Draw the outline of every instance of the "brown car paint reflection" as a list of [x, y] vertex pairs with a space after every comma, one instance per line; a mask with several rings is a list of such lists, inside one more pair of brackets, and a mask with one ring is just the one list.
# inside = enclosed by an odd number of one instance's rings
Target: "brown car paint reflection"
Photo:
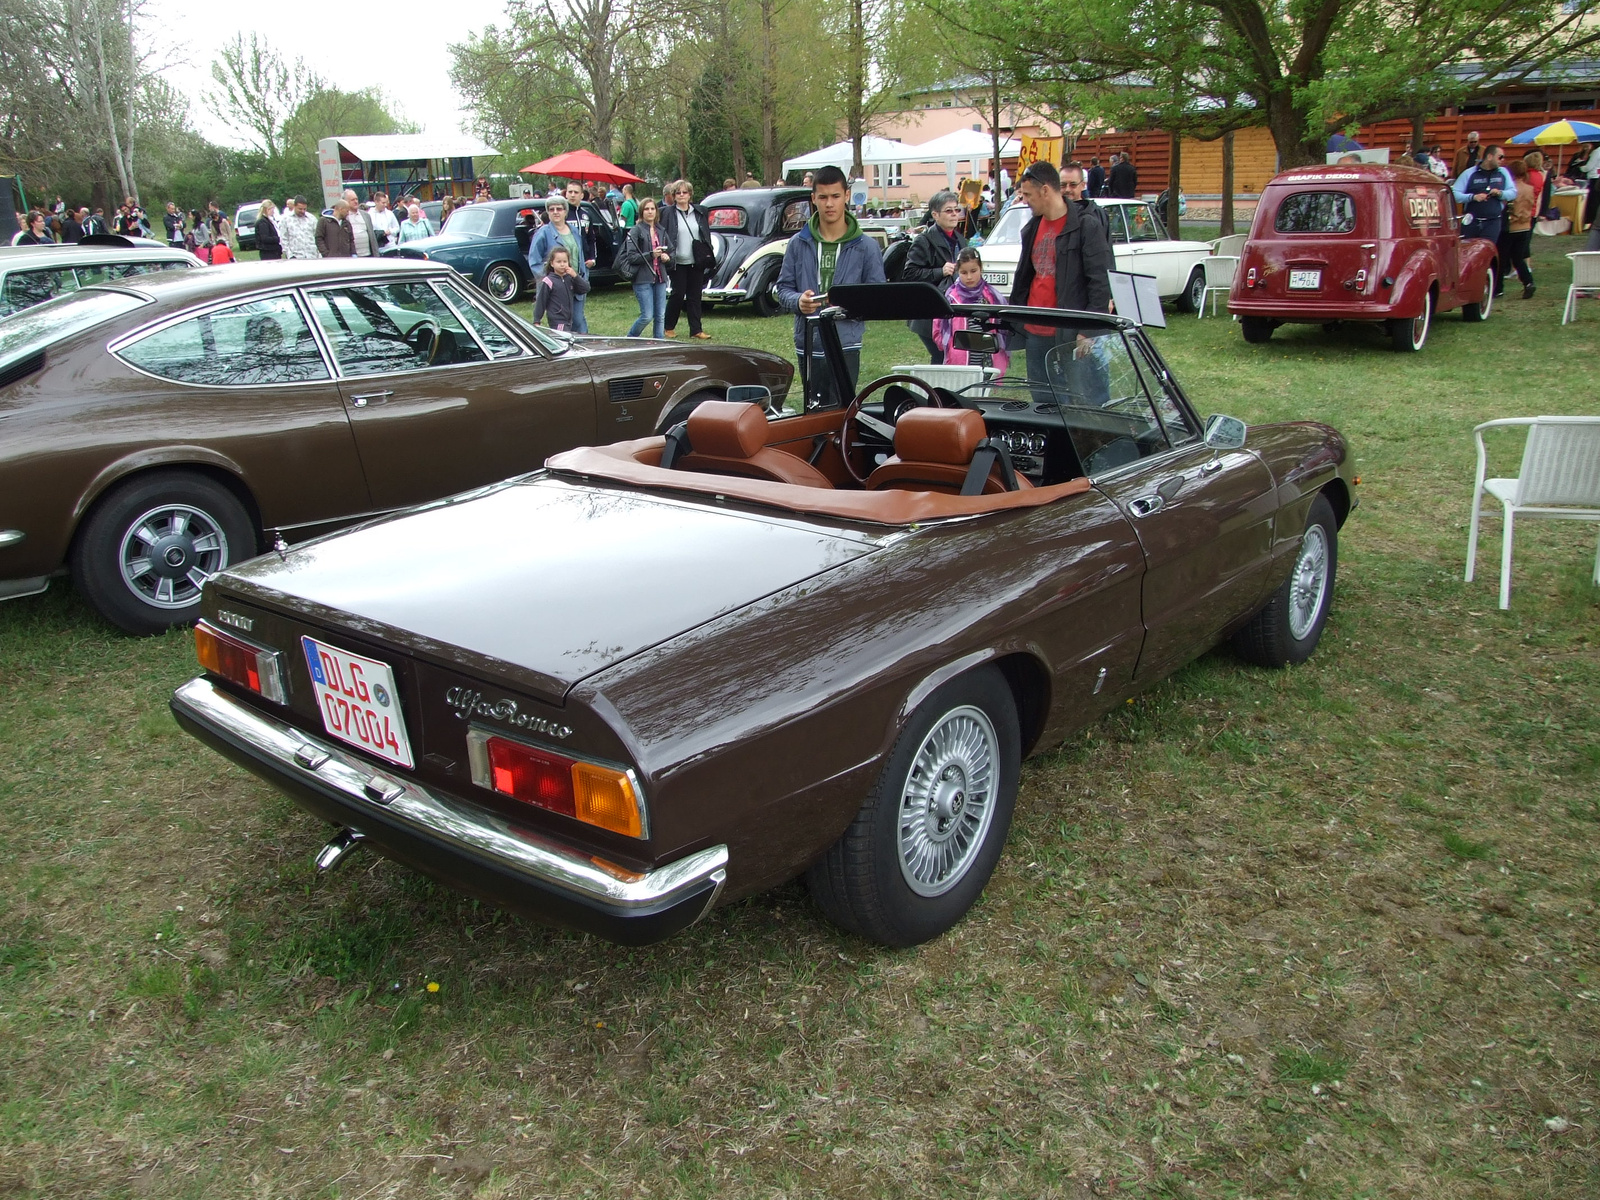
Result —
[[[793, 371], [787, 360], [759, 351], [619, 339], [563, 339], [531, 331], [448, 269], [411, 259], [361, 262], [274, 262], [140, 277], [113, 285], [133, 309], [66, 337], [10, 352], [0, 329], [0, 598], [40, 591], [80, 553], [86, 520], [151, 474], [218, 485], [254, 536], [229, 549], [228, 562], [251, 557], [269, 531], [311, 531], [535, 470], [553, 452], [618, 436], [638, 436], [680, 417], [688, 401], [722, 395], [731, 384], [764, 384], [781, 395]], [[125, 628], [146, 633], [193, 617], [198, 608], [107, 610], [128, 597], [98, 597], [89, 599]], [[353, 290], [381, 301], [367, 325], [331, 317], [325, 297]], [[360, 372], [340, 355], [352, 346], [394, 366]], [[426, 311], [396, 306], [392, 298], [427, 296]]]

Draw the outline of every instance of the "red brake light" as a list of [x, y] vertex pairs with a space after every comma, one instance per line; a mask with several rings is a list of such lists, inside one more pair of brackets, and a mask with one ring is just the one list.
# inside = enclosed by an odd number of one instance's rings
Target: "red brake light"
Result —
[[648, 836], [642, 795], [632, 772], [601, 764], [578, 760], [543, 747], [475, 728], [466, 735], [473, 782], [499, 794], [609, 830], [639, 839]]
[[197, 657], [203, 668], [279, 704], [287, 703], [281, 656], [279, 652], [222, 631], [202, 620], [195, 627]]

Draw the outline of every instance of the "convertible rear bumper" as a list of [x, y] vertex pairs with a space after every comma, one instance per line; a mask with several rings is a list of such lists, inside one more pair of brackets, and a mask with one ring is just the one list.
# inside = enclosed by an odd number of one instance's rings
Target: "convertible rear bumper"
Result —
[[369, 760], [265, 715], [200, 677], [178, 689], [170, 704], [180, 725], [231, 759], [271, 783], [312, 814], [355, 833], [381, 853], [466, 892], [550, 924], [594, 934], [622, 944], [644, 945], [670, 937], [710, 910], [726, 879], [727, 846], [713, 846], [643, 873], [602, 867], [595, 859], [487, 810], [472, 806], [372, 764]]

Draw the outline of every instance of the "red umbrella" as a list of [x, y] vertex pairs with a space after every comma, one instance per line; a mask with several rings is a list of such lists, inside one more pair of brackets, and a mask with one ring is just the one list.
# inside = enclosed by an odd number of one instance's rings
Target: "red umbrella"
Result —
[[644, 183], [643, 179], [622, 169], [588, 150], [576, 150], [557, 155], [521, 169], [521, 173], [532, 173], [578, 180], [593, 180], [619, 184], [626, 183]]

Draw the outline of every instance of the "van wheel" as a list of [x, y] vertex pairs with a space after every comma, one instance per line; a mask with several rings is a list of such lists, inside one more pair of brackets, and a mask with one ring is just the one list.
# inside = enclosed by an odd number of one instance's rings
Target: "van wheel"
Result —
[[1401, 352], [1416, 352], [1422, 349], [1426, 341], [1431, 324], [1432, 308], [1432, 291], [1424, 292], [1424, 305], [1420, 315], [1412, 319], [1393, 319], [1388, 322], [1388, 332], [1395, 349]]
[[1252, 316], [1243, 316], [1240, 320], [1244, 340], [1249, 343], [1256, 344], [1264, 343], [1270, 340], [1275, 326], [1270, 319]]
[[1463, 320], [1470, 323], [1486, 321], [1490, 315], [1493, 305], [1495, 286], [1494, 270], [1490, 269], [1485, 272], [1484, 290], [1480, 302], [1463, 304]]
[[150, 635], [198, 619], [202, 586], [211, 575], [256, 555], [256, 534], [251, 519], [236, 497], [225, 487], [208, 477], [184, 471], [163, 471], [140, 476], [112, 490], [97, 505], [83, 525], [73, 549], [71, 566], [74, 580], [94, 608], [111, 623], [131, 634]]

